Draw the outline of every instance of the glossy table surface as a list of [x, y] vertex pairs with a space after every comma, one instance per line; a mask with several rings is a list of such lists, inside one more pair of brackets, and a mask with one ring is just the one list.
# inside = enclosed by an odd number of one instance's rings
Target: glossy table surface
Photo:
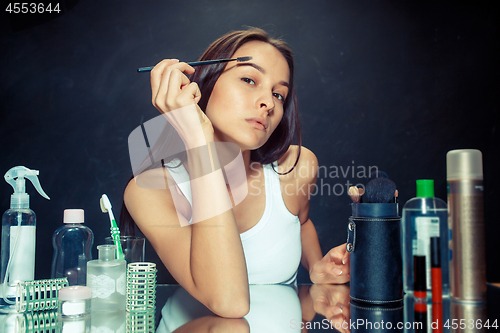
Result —
[[[181, 288], [175, 285], [161, 285], [157, 287], [157, 306], [156, 311], [157, 333], [172, 332], [209, 332], [213, 331], [230, 332], [321, 332], [327, 331], [356, 332], [483, 332], [494, 331], [500, 327], [500, 288], [489, 284], [487, 301], [482, 304], [468, 304], [453, 302], [446, 296], [441, 304], [434, 304], [430, 301], [423, 304], [416, 303], [412, 295], [405, 295], [404, 302], [391, 308], [350, 303], [348, 285], [313, 285], [305, 284], [296, 286], [284, 285], [250, 285], [250, 294], [251, 300], [250, 311], [244, 320], [218, 318]], [[342, 313], [336, 314], [331, 312], [334, 304], [342, 308]], [[304, 321], [302, 321], [302, 311], [304, 311]], [[422, 325], [425, 321], [427, 330]]]
[[373, 306], [350, 302], [349, 285], [321, 285], [301, 284], [297, 285], [250, 285], [250, 312], [242, 319], [230, 319], [218, 317], [177, 285], [156, 285], [156, 306], [148, 312], [129, 313], [124, 310], [116, 312], [94, 312], [89, 316], [75, 320], [66, 320], [58, 318], [57, 311], [4, 315], [0, 315], [0, 333], [37, 332], [61, 332], [65, 333], [96, 332], [154, 332], [159, 333], [180, 332], [322, 332], [326, 331], [355, 332], [486, 332], [499, 330], [500, 322], [500, 287], [488, 284], [487, 293], [487, 301], [481, 304], [467, 304], [455, 302], [446, 297], [438, 304], [416, 301], [412, 295], [405, 295], [404, 301], [391, 307]]

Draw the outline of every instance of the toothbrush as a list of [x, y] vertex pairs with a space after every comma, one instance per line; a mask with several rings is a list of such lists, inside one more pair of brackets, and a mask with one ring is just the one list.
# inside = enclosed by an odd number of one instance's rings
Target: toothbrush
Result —
[[[248, 61], [252, 59], [253, 58], [249, 56], [247, 57], [240, 57], [232, 59], [227, 59], [209, 60], [205, 61], [191, 62], [187, 63], [188, 65], [193, 66], [199, 66], [220, 63], [233, 61], [242, 62]], [[155, 66], [152, 66], [148, 67], [142, 67], [137, 69], [138, 72], [147, 72], [151, 71], [154, 67]]]
[[103, 213], [109, 213], [109, 216], [111, 224], [111, 236], [113, 240], [116, 247], [116, 258], [120, 260], [124, 259], [124, 255], [120, 241], [120, 232], [118, 227], [117, 227], [115, 219], [112, 210], [112, 206], [110, 201], [106, 194], [103, 194], [100, 200], [101, 209]]

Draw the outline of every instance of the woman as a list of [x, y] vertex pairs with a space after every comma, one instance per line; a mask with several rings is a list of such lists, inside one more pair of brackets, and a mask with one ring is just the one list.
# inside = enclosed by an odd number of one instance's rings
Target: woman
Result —
[[[315, 186], [317, 160], [314, 154], [306, 148], [301, 148], [296, 98], [293, 82], [293, 58], [290, 50], [282, 41], [271, 38], [259, 28], [229, 33], [217, 40], [205, 51], [200, 60], [251, 57], [250, 61], [238, 62], [194, 68], [177, 60], [168, 59], [157, 64], [151, 73], [152, 103], [169, 121], [183, 140], [188, 153], [178, 172], [190, 174], [189, 187], [174, 186], [169, 189], [145, 189], [132, 180], [125, 190], [124, 201], [131, 216], [152, 245], [171, 274], [187, 291], [216, 314], [225, 317], [242, 317], [249, 311], [249, 283], [285, 283], [293, 280], [300, 261], [310, 274], [313, 283], [346, 283], [349, 279], [347, 257], [344, 245], [333, 249], [323, 258], [314, 226], [308, 216], [310, 193]], [[209, 148], [210, 163], [203, 159], [197, 149], [212, 142], [222, 142], [237, 145], [241, 151], [248, 194], [237, 206], [231, 188], [227, 186], [220, 168], [214, 167], [218, 162], [218, 151]], [[148, 179], [163, 179], [164, 169], [146, 171]], [[294, 135], [299, 137], [299, 146], [291, 145]], [[174, 180], [176, 171], [170, 174]]]

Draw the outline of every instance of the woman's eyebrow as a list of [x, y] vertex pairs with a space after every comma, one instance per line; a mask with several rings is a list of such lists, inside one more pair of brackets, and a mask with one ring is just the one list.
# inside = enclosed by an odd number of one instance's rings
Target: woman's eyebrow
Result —
[[[254, 63], [250, 62], [245, 62], [243, 63], [239, 63], [234, 66], [236, 67], [245, 66], [249, 66], [253, 67], [259, 71], [264, 74], [266, 74], [266, 73], [265, 69], [258, 65]], [[284, 86], [288, 88], [289, 88], [289, 83], [285, 81], [280, 81], [279, 83]]]
[[250, 62], [246, 62], [242, 63], [239, 63], [235, 65], [239, 67], [242, 66], [250, 66], [256, 68], [256, 69], [264, 74], [266, 74], [266, 73], [265, 69], [258, 65], [254, 63]]

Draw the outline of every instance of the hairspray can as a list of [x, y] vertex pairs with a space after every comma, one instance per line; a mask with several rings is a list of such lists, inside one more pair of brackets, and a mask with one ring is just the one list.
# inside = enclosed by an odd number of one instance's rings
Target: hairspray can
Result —
[[459, 301], [468, 301], [477, 302], [486, 300], [486, 287], [485, 240], [483, 182], [482, 155], [480, 150], [466, 149], [464, 150], [452, 150], [447, 153], [448, 210], [449, 214], [450, 244], [451, 253], [450, 270], [450, 294], [453, 299]]

